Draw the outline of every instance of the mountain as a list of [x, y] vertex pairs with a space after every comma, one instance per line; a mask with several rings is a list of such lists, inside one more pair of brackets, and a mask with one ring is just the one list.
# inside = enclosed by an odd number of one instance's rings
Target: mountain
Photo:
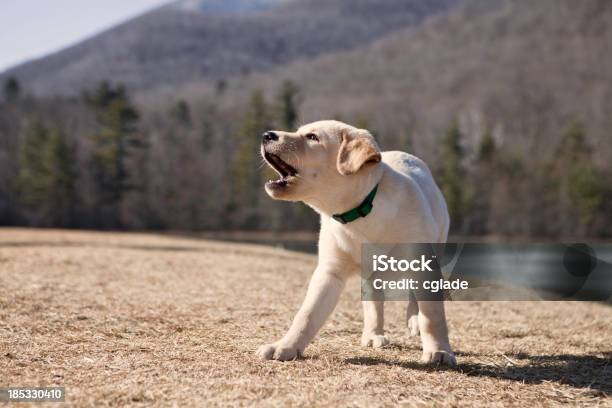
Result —
[[[400, 135], [410, 133], [416, 143], [434, 157], [437, 141], [456, 118], [475, 144], [486, 129], [493, 131], [501, 143], [512, 150], [545, 151], [570, 121], [579, 120], [585, 123], [589, 136], [602, 160], [604, 152], [612, 153], [609, 142], [612, 124], [612, 3], [608, 0], [539, 0], [535, 2], [512, 0], [495, 4], [487, 3], [457, 9], [430, 19], [421, 25], [396, 32], [365, 47], [345, 52], [320, 57], [307, 62], [295, 62], [275, 70], [234, 81], [227, 105], [235, 104], [256, 88], [266, 90], [273, 96], [283, 80], [291, 80], [301, 87], [301, 119], [307, 121], [333, 116], [354, 120], [365, 119], [396, 147]], [[194, 96], [200, 92], [194, 83], [184, 90], [184, 94]]]
[[[3, 74], [0, 80], [10, 75], [17, 77], [27, 91], [38, 95], [61, 94], [75, 94], [105, 79], [123, 83], [131, 90], [148, 89], [161, 85], [172, 86], [198, 80], [214, 80], [256, 71], [264, 71], [298, 59], [308, 60], [320, 55], [360, 47], [392, 32], [420, 22], [432, 15], [459, 4], [463, 0], [300, 0], [288, 1], [260, 0], [253, 2], [234, 0], [227, 2], [210, 0], [181, 2], [162, 7], [53, 55], [18, 66]], [[225, 8], [233, 13], [219, 13]]]

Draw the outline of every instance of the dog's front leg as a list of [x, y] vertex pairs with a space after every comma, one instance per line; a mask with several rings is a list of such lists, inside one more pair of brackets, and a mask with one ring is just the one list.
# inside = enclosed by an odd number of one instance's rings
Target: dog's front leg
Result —
[[272, 359], [284, 361], [294, 359], [302, 355], [306, 347], [312, 340], [333, 310], [337, 303], [345, 283], [345, 279], [342, 274], [336, 274], [334, 268], [320, 265], [316, 269], [310, 282], [304, 302], [294, 319], [290, 328], [282, 339], [274, 343], [261, 346], [256, 353], [263, 359]]
[[452, 366], [456, 366], [456, 360], [449, 341], [443, 301], [419, 301], [418, 304], [419, 311], [418, 320], [422, 342], [423, 350], [422, 361], [427, 363], [442, 364]]
[[379, 348], [389, 344], [389, 339], [384, 334], [384, 301], [363, 301], [364, 323], [363, 331], [361, 341], [362, 346], [369, 347]]

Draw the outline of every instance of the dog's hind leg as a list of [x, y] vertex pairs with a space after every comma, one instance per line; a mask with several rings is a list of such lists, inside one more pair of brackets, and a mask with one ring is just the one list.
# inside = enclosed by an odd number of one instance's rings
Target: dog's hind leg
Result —
[[389, 339], [384, 334], [384, 301], [363, 301], [364, 323], [363, 332], [361, 342], [362, 346], [369, 347], [379, 348], [389, 344]]
[[408, 330], [410, 336], [418, 336], [420, 333], [418, 321], [419, 306], [415, 296], [414, 292], [410, 291], [409, 296], [407, 307], [407, 314], [406, 314]]

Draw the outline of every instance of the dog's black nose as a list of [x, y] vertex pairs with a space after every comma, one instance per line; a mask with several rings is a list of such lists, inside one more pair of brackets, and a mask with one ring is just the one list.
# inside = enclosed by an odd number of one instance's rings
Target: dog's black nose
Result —
[[271, 131], [266, 131], [262, 136], [262, 141], [264, 144], [268, 143], [272, 141], [276, 141], [278, 140], [278, 136], [275, 132]]

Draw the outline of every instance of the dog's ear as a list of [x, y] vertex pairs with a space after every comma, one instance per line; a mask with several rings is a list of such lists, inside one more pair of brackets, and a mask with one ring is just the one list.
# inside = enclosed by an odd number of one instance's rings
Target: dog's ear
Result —
[[341, 175], [350, 175], [355, 173], [368, 164], [374, 164], [381, 161], [381, 152], [372, 135], [367, 130], [361, 129], [345, 130], [341, 131], [341, 143], [337, 159], [337, 169]]

